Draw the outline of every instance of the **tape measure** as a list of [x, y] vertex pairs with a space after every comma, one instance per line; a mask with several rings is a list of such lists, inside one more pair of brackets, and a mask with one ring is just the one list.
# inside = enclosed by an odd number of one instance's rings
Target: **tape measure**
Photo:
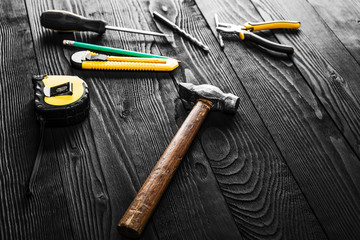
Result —
[[81, 122], [88, 116], [90, 105], [88, 86], [83, 80], [76, 76], [56, 75], [35, 75], [32, 79], [34, 90], [34, 97], [36, 117], [40, 122], [40, 134], [41, 138], [28, 186], [28, 196], [32, 196], [34, 186], [42, 155], [44, 144], [44, 136], [45, 126], [65, 126], [75, 124]]
[[81, 122], [88, 116], [90, 105], [88, 86], [83, 80], [76, 76], [58, 75], [37, 75], [32, 78], [34, 89], [34, 98], [36, 115], [38, 120], [44, 121], [46, 126], [65, 126], [75, 124]]

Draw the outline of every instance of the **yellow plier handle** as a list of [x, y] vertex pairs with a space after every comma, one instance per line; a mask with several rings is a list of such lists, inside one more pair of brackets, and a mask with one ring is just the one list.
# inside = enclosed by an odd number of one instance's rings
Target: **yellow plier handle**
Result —
[[270, 21], [254, 23], [252, 22], [248, 22], [244, 24], [244, 28], [246, 28], [246, 30], [255, 31], [265, 30], [274, 29], [297, 29], [300, 27], [301, 23], [298, 21], [287, 21], [277, 20], [275, 21]]
[[269, 49], [280, 52], [283, 52], [288, 54], [292, 54], [294, 51], [293, 47], [286, 45], [275, 43], [261, 37], [251, 32], [255, 31], [275, 29], [297, 29], [301, 26], [299, 21], [286, 21], [278, 20], [276, 21], [272, 21], [260, 22], [256, 23], [248, 22], [243, 25], [243, 30], [239, 31], [239, 35], [242, 40], [246, 40], [244, 39], [250, 40]]

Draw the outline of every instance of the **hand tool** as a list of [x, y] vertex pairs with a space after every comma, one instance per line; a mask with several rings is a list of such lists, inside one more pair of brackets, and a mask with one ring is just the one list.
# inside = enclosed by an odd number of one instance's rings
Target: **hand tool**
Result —
[[102, 46], [100, 45], [91, 44], [80, 42], [69, 40], [63, 40], [63, 45], [66, 46], [70, 46], [97, 51], [100, 51], [112, 53], [136, 57], [153, 58], [166, 59], [169, 57], [155, 55], [138, 52], [131, 51], [115, 48]]
[[[218, 31], [217, 30], [218, 34], [218, 37], [220, 46], [223, 50], [224, 47], [224, 44], [222, 36], [220, 32]], [[218, 27], [219, 23], [218, 16], [215, 12], [214, 18], [215, 20], [215, 26]]]
[[74, 67], [82, 69], [105, 70], [122, 70], [145, 71], [171, 71], [178, 67], [178, 61], [174, 59], [170, 58], [165, 59], [151, 58], [139, 58], [129, 57], [109, 56], [102, 54], [93, 53], [89, 51], [80, 51], [73, 54], [71, 58], [71, 63]]
[[159, 20], [172, 29], [178, 32], [186, 38], [197, 46], [208, 52], [209, 50], [209, 48], [200, 41], [189, 34], [182, 29], [174, 23], [169, 20], [155, 11], [153, 13], [154, 19], [155, 19]]
[[[239, 34], [241, 40], [249, 40], [254, 42], [268, 49], [283, 53], [292, 54], [294, 51], [293, 47], [286, 45], [279, 44], [268, 40], [257, 35], [251, 32], [255, 31], [275, 29], [297, 29], [301, 26], [299, 21], [287, 21], [277, 20], [275, 21], [260, 22], [256, 23], [248, 22], [243, 25], [237, 25], [226, 23], [220, 23], [215, 20], [217, 32], [222, 33]], [[219, 40], [221, 45], [220, 38]]]
[[147, 35], [151, 35], [165, 37], [168, 35], [164, 34], [155, 32], [126, 28], [113, 26], [109, 26], [104, 20], [95, 20], [84, 17], [67, 11], [59, 10], [47, 10], [41, 14], [40, 21], [42, 26], [56, 31], [68, 32], [81, 31], [89, 31], [96, 32], [102, 34], [107, 30], [112, 30], [128, 32]]
[[44, 121], [47, 126], [64, 126], [74, 124], [79, 122], [86, 118], [88, 114], [90, 105], [89, 100], [89, 94], [87, 85], [83, 80], [76, 76], [52, 75], [37, 75], [33, 77], [35, 109], [38, 120]]
[[121, 234], [130, 238], [136, 238], [140, 236], [146, 224], [169, 183], [196, 135], [207, 114], [211, 110], [219, 110], [228, 113], [236, 113], [240, 100], [238, 97], [230, 93], [224, 93], [218, 88], [214, 86], [206, 84], [196, 86], [190, 83], [179, 83], [179, 93], [180, 97], [185, 99], [190, 103], [195, 104], [191, 111], [159, 160], [143, 185], [118, 224], [118, 229]]
[[87, 85], [83, 80], [76, 76], [50, 75], [35, 75], [32, 79], [34, 90], [34, 106], [37, 119], [40, 123], [40, 134], [41, 138], [36, 157], [35, 162], [30, 178], [28, 186], [28, 195], [33, 194], [33, 188], [42, 156], [44, 141], [44, 130], [45, 126], [57, 127], [70, 125], [78, 123], [85, 119], [88, 115], [90, 106], [89, 94]]

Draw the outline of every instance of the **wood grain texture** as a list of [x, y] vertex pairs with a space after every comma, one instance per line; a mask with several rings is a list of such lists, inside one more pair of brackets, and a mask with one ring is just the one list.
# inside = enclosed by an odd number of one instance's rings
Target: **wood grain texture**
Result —
[[[136, 189], [140, 186], [134, 166], [131, 162], [124, 146], [125, 138], [121, 131], [117, 122], [111, 97], [106, 94], [106, 87], [101, 85], [95, 89], [91, 80], [87, 82], [90, 88], [91, 108], [90, 118], [83, 123], [68, 129], [57, 129], [55, 139], [57, 148], [53, 152], [59, 159], [59, 167], [61, 174], [63, 186], [66, 190], [64, 199], [69, 209], [68, 217], [72, 228], [71, 233], [75, 239], [116, 239], [120, 238], [115, 226], [121, 215], [120, 211], [127, 209], [123, 201], [131, 201], [132, 195], [136, 194]], [[64, 52], [61, 46], [61, 35], [42, 28], [38, 19], [42, 11], [49, 8], [62, 9], [64, 2], [49, 3], [29, 2], [27, 4], [35, 44], [35, 49], [41, 72], [46, 73], [77, 75], [86, 80], [86, 76], [72, 72], [69, 62], [64, 56]], [[150, 229], [146, 235], [150, 238], [154, 238], [155, 234]], [[92, 74], [94, 78], [101, 79], [98, 75]], [[46, 5], [51, 3], [51, 7]], [[65, 34], [68, 38], [70, 34]]]
[[[185, 40], [170, 31], [160, 24], [152, 21], [151, 14], [147, 12], [147, 19], [152, 31], [158, 29], [165, 33], [174, 35], [169, 39], [169, 45], [159, 45], [162, 54], [167, 55], [176, 53], [181, 61], [182, 71], [173, 73], [174, 78], [178, 81], [197, 83], [211, 83], [221, 88], [225, 91], [233, 93], [241, 97], [240, 109], [235, 117], [228, 117], [211, 112], [203, 128], [206, 133], [206, 126], [210, 127], [214, 124], [223, 131], [225, 137], [217, 138], [200, 137], [202, 141], [202, 146], [210, 159], [219, 159], [218, 168], [225, 171], [214, 169], [216, 162], [211, 160], [212, 167], [239, 229], [246, 239], [278, 239], [282, 238], [317, 239], [326, 238], [322, 230], [294, 180], [262, 122], [226, 57], [220, 50], [212, 33], [207, 27], [207, 23], [201, 18], [201, 14], [193, 2], [185, 1], [139, 1], [144, 9], [148, 6], [150, 11], [158, 11], [203, 42], [211, 48], [211, 53], [207, 55]], [[242, 168], [244, 161], [251, 165], [246, 169]], [[250, 180], [242, 180], [242, 175], [251, 176]], [[228, 146], [229, 152], [222, 150], [224, 145]], [[232, 144], [230, 148], [226, 141]], [[166, 13], [161, 9], [167, 9]], [[210, 128], [210, 132], [216, 131]], [[209, 147], [212, 151], [208, 151]]]
[[307, 1], [298, 1], [293, 4], [285, 4], [286, 1], [278, 1], [270, 3], [265, 1], [253, 1], [262, 16], [265, 20], [269, 20], [273, 18], [293, 18], [300, 19], [302, 23], [301, 30], [297, 36], [285, 34], [276, 34], [276, 37], [285, 44], [296, 45], [296, 51], [293, 60], [310, 87], [322, 104], [357, 155], [360, 158], [360, 84], [357, 82], [360, 75], [360, 66], [347, 50], [339, 39]]
[[[337, 138], [332, 132], [327, 138], [329, 143], [333, 145], [337, 154], [329, 154], [329, 156], [336, 156], [328, 164], [327, 168], [331, 169], [329, 176], [330, 181], [336, 182], [338, 186], [330, 183], [328, 193], [324, 192], [320, 195], [332, 196], [332, 203], [327, 203], [323, 211], [318, 211], [317, 215], [331, 238], [336, 239], [341, 238], [350, 239], [357, 238], [360, 234], [358, 230], [360, 221], [359, 215], [360, 211], [359, 197], [360, 189], [360, 180], [357, 173], [360, 169], [359, 158], [353, 156], [351, 149], [359, 156], [359, 127], [360, 107], [359, 103], [360, 85], [356, 79], [360, 76], [359, 67], [360, 67], [334, 34], [326, 25], [306, 1], [300, 1], [290, 5], [282, 1], [271, 2], [263, 1], [254, 1], [264, 19], [268, 20], [269, 14], [276, 17], [289, 16], [297, 18], [306, 15], [307, 17], [301, 19], [302, 29], [298, 37], [294, 39], [290, 36], [284, 43], [296, 44], [299, 50], [294, 58], [295, 63], [316, 95], [332, 118], [345, 139]], [[321, 196], [313, 196], [309, 195], [308, 199], [314, 203], [313, 209], [321, 209], [324, 205], [318, 201]], [[322, 185], [329, 185], [325, 175], [321, 174]], [[307, 178], [302, 189], [305, 191], [310, 190]], [[318, 31], [314, 35], [313, 26], [314, 22]], [[334, 193], [339, 193], [339, 199]], [[343, 201], [347, 204], [337, 204]], [[329, 133], [328, 129], [322, 131]], [[346, 147], [348, 141], [350, 148]], [[326, 201], [327, 197], [323, 197]]]
[[[299, 44], [299, 39], [307, 38], [303, 32], [285, 31], [279, 31], [276, 35], [282, 43], [295, 46], [297, 52], [294, 57], [295, 67], [290, 59], [277, 57], [260, 49], [234, 39], [228, 39], [225, 43], [225, 52], [235, 71], [240, 78], [287, 163], [305, 196], [329, 238], [336, 239], [342, 238], [349, 239], [359, 236], [358, 230], [359, 216], [359, 180], [357, 172], [359, 171], [359, 160], [349, 144], [332, 120], [322, 105], [323, 98], [332, 99], [332, 94], [324, 90], [320, 92], [321, 96], [313, 94], [314, 89], [308, 86], [297, 69], [299, 63], [299, 68], [310, 63], [307, 61], [313, 61], [309, 71], [314, 76], [318, 62], [313, 58], [302, 59], [300, 63], [298, 56], [307, 52], [314, 58], [314, 51], [307, 46]], [[213, 15], [216, 11], [219, 15], [220, 21], [241, 24], [247, 21], [263, 21], [258, 12], [267, 20], [278, 19], [296, 19], [302, 21], [312, 15], [299, 10], [301, 6], [284, 1], [280, 3], [272, 1], [254, 1], [256, 7], [250, 2], [239, 3], [235, 1], [220, 2], [216, 1], [207, 2], [197, 1], [199, 7], [215, 33]], [[315, 86], [326, 86], [331, 79], [327, 80]], [[274, 41], [277, 41], [269, 33], [267, 37]], [[353, 114], [348, 120], [357, 119]], [[343, 111], [338, 109], [340, 116]], [[229, 4], [233, 10], [228, 9]], [[290, 7], [292, 11], [286, 12]], [[302, 13], [302, 18], [297, 14]], [[305, 74], [306, 79], [310, 74]], [[279, 12], [285, 14], [280, 16]], [[293, 39], [287, 41], [283, 39]], [[350, 100], [351, 104], [355, 103]]]
[[[40, 139], [38, 126], [33, 109], [33, 87], [31, 81], [31, 76], [39, 73], [34, 54], [32, 40], [25, 6], [22, 1], [1, 1], [0, 6], [0, 109], [1, 114], [0, 123], [0, 239], [72, 239], [67, 206], [64, 200], [64, 190], [61, 183], [61, 178], [58, 168], [58, 159], [52, 152], [54, 148], [51, 131], [45, 131], [44, 136], [47, 140], [41, 160], [41, 166], [34, 185], [38, 186], [39, 181], [45, 183], [32, 195], [27, 195], [28, 182], [32, 171], [38, 146]], [[57, 235], [52, 234], [57, 231]]]
[[[39, 2], [27, 1], [28, 11], [34, 37], [35, 49], [41, 70], [50, 73], [78, 75], [88, 83], [91, 97], [91, 109], [89, 119], [83, 123], [66, 130], [57, 130], [56, 154], [60, 159], [60, 169], [66, 196], [73, 236], [77, 239], [117, 239], [121, 238], [116, 229], [116, 225], [143, 182], [180, 125], [186, 114], [179, 102], [175, 105], [175, 100], [178, 96], [174, 85], [168, 73], [154, 73], [83, 71], [71, 69], [67, 59], [75, 50], [61, 48], [62, 39], [70, 39], [138, 51], [158, 53], [153, 37], [126, 33], [108, 31], [101, 37], [91, 33], [62, 34], [43, 29], [39, 24], [38, 17], [42, 11], [49, 9], [64, 9], [81, 15], [104, 19], [113, 25], [142, 29], [146, 29], [140, 8], [136, 7], [136, 2], [99, 1], [43, 1]], [[208, 238], [209, 234], [225, 238], [241, 238], [219, 190], [215, 179], [210, 170], [207, 179], [198, 181], [197, 172], [191, 172], [191, 163], [188, 159], [184, 169], [179, 171], [181, 177], [176, 177], [160, 203], [158, 212], [145, 230], [143, 239], [201, 239]], [[202, 197], [202, 191], [210, 191], [219, 200], [214, 202]], [[205, 157], [197, 161], [206, 169], [210, 169]], [[208, 186], [201, 190], [200, 186]]]
[[189, 148], [212, 106], [212, 102], [201, 98], [194, 106], [171, 141], [142, 186], [119, 222], [118, 225], [119, 232], [124, 236], [131, 238], [139, 238], [153, 213], [167, 187], [171, 181]]
[[350, 55], [354, 57], [358, 63], [360, 63], [359, 38], [360, 30], [359, 26], [360, 22], [360, 5], [359, 1], [354, 0], [350, 0], [342, 1], [341, 2], [332, 0], [328, 1], [318, 0], [311, 0], [307, 2], [309, 2], [314, 8], [318, 14], [321, 18], [325, 26], [329, 28], [336, 36], [341, 42], [348, 51]]
[[[214, 176], [199, 143], [195, 141], [188, 154], [183, 161], [163, 196], [152, 218], [159, 238], [164, 239], [174, 238], [179, 239], [218, 239], [222, 238], [237, 239], [241, 238], [224, 201], [222, 194], [219, 190]], [[168, 74], [156, 74], [152, 74], [158, 80], [141, 84], [145, 79], [139, 81], [125, 80], [134, 84], [127, 84], [111, 89], [118, 94], [114, 98], [118, 105], [118, 110], [121, 124], [128, 137], [128, 142], [133, 142], [134, 149], [131, 153], [137, 167], [137, 170], [142, 182], [146, 179], [157, 161], [163, 153], [184, 119], [186, 115], [176, 90]], [[170, 123], [167, 127], [160, 124], [165, 117]], [[162, 115], [158, 112], [167, 113]]]
[[[209, 116], [168, 188], [143, 235], [142, 239], [353, 239], [359, 236], [359, 171], [358, 117], [359, 67], [344, 40], [336, 36], [336, 25], [324, 24], [325, 14], [319, 10], [314, 0], [289, 3], [281, 0], [228, 1], [202, 0], [193, 1], [125, 0], [85, 0], [36, 0], [0, 2], [0, 112], [0, 239], [123, 239], [116, 230], [116, 225], [142, 184], [187, 115], [183, 104], [178, 98], [175, 82], [210, 83], [241, 97], [241, 107], [233, 117], [213, 112]], [[73, 127], [46, 129], [44, 150], [32, 197], [25, 194], [39, 140], [38, 128], [31, 103], [32, 97], [31, 74], [77, 74], [89, 84], [91, 99], [90, 118]], [[106, 72], [73, 70], [67, 60], [76, 49], [62, 48], [62, 39], [69, 39], [174, 57], [182, 61], [180, 68], [171, 73]], [[270, 32], [261, 34], [267, 38], [295, 46], [298, 53], [292, 60], [267, 53], [251, 44], [238, 41], [236, 37], [226, 39], [225, 53], [219, 49], [213, 24], [214, 11], [219, 13], [221, 21], [240, 23], [251, 20], [304, 16], [302, 30], [296, 33], [276, 31], [276, 40]], [[167, 39], [119, 32], [109, 31], [102, 36], [92, 33], [55, 33], [39, 26], [40, 13], [48, 9], [65, 9], [85, 16], [104, 19], [111, 25], [166, 32], [173, 36]], [[209, 46], [212, 50], [207, 54], [162, 25], [153, 21], [150, 11], [155, 10], [163, 14]]]
[[[129, 152], [136, 166], [137, 171], [142, 182], [144, 181], [174, 135], [186, 115], [184, 111], [177, 116], [175, 110], [174, 100], [179, 97], [168, 73], [130, 73], [128, 78], [124, 77], [122, 81], [129, 81], [126, 88], [123, 83], [108, 85], [113, 97], [117, 103], [118, 111], [124, 132], [128, 132], [127, 141], [134, 140], [134, 144], [130, 144], [131, 148]], [[216, 209], [213, 202], [199, 197], [198, 184], [195, 180], [197, 176], [188, 169], [182, 177], [176, 177], [165, 194], [156, 211], [153, 220], [158, 238], [199, 239], [208, 238], [213, 232], [221, 237], [240, 238], [232, 219], [226, 208], [223, 198], [216, 186], [215, 177], [210, 177], [204, 181], [219, 199]], [[130, 1], [121, 4], [117, 2], [110, 2], [114, 8], [114, 15], [121, 15], [119, 11], [132, 12], [132, 18], [139, 8]], [[151, 40], [151, 50], [156, 54], [160, 54]], [[150, 51], [142, 47], [134, 50], [141, 51]], [[136, 28], [146, 28], [146, 26], [132, 26]], [[116, 46], [117, 41], [113, 41], [110, 45]], [[125, 24], [132, 21], [124, 19]], [[178, 174], [183, 172], [180, 167]], [[110, 83], [115, 83], [113, 77]], [[119, 74], [115, 74], [116, 78], [119, 78]], [[213, 212], [214, 216], [208, 213]], [[141, 15], [136, 16], [141, 19]], [[126, 205], [130, 204], [130, 200]]]

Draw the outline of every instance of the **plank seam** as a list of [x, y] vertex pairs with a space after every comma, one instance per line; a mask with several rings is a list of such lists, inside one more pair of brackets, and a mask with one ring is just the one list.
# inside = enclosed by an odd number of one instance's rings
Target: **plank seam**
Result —
[[[312, 88], [309, 83], [306, 79], [304, 75], [294, 61], [292, 57], [289, 57], [289, 58], [295, 67], [297, 71], [304, 80], [304, 81], [309, 88], [311, 92], [314, 96], [317, 101], [322, 107], [325, 112], [329, 117], [338, 131], [357, 158], [359, 162], [360, 161], [360, 157], [357, 153], [357, 152], [342, 131], [329, 112]], [[336, 37], [347, 50], [348, 52], [348, 50], [338, 38], [335, 33], [331, 30], [324, 20], [319, 14], [313, 6], [306, 0], [309, 4], [311, 6], [327, 27]], [[249, 0], [253, 6], [256, 11], [262, 19], [264, 22], [265, 20], [261, 14], [256, 7], [252, 0]], [[278, 42], [281, 43], [276, 35], [277, 34], [271, 33]], [[354, 59], [353, 55], [350, 54], [353, 59]], [[356, 59], [355, 60], [357, 63]]]
[[[315, 97], [324, 110], [330, 118], [331, 120], [339, 131], [340, 133], [353, 151], [354, 153], [354, 150], [351, 145], [340, 130], [334, 120], [329, 113], [323, 104], [315, 93], [306, 79], [303, 74], [293, 60], [293, 58], [289, 58], [295, 67], [297, 71], [304, 80], [306, 84], [309, 88], [311, 92]], [[291, 168], [288, 165], [287, 161], [285, 161], [285, 163], [290, 172], [299, 188], [304, 198], [312, 212], [319, 224], [325, 235], [330, 240], [329, 236], [320, 220], [316, 214], [307, 197], [304, 193], [298, 181], [295, 177], [293, 173]], [[267, 126], [265, 127], [268, 131], [272, 140], [274, 141], [277, 148], [280, 152], [281, 156], [285, 159], [282, 152], [281, 152], [280, 148], [271, 134]], [[258, 15], [265, 21], [264, 19], [255, 5], [252, 0], [250, 0], [250, 1]], [[276, 35], [273, 33], [271, 33], [275, 38], [278, 42], [280, 42]], [[263, 119], [260, 116], [261, 120]]]
[[[179, 94], [178, 84], [174, 76], [170, 71], [168, 74], [172, 80], [176, 90], [177, 90], [179, 96]], [[232, 220], [234, 223], [236, 227], [237, 225], [234, 216], [230, 210], [229, 208], [229, 204], [224, 197], [224, 200], [226, 204], [226, 208], [227, 208], [230, 215], [231, 217], [232, 215]], [[219, 183], [216, 177], [215, 178], [215, 180], [217, 184], [218, 189], [222, 192], [221, 187], [220, 189]], [[187, 112], [183, 101], [181, 101], [181, 104], [185, 112]], [[243, 238], [245, 238], [244, 237], [239, 228], [237, 228], [240, 236]], [[196, 139], [199, 143], [201, 142], [198, 135], [196, 135], [194, 140]], [[161, 50], [158, 46], [156, 42], [154, 42], [154, 43], [156, 47], [159, 51], [161, 54]], [[145, 18], [146, 19], [144, 11], [141, 7], [140, 10]], [[200, 144], [201, 146], [202, 152], [203, 150], [205, 157], [205, 152], [202, 146], [202, 144]], [[213, 175], [216, 176], [215, 175], [212, 168], [210, 167], [211, 170]], [[147, 26], [150, 28], [148, 21], [146, 21]], [[205, 19], [201, 11], [198, 12], [200, 12], [202, 17]], [[136, 0], [139, 5], [141, 5], [139, 1], [140, 0]], [[199, 9], [195, 1], [194, 1], [197, 8]], [[206, 20], [205, 20], [208, 26], [210, 26], [209, 25]], [[209, 162], [209, 160], [206, 156], [207, 161]]]
[[[224, 51], [224, 54], [233, 71], [236, 75], [238, 80], [243, 88], [255, 110], [267, 132], [272, 140], [282, 159], [292, 177], [297, 185], [303, 196], [308, 205], [320, 226], [324, 233], [327, 238], [329, 239], [329, 237], [319, 219], [315, 213], [306, 196], [301, 188], [290, 167], [289, 167], [281, 150], [271, 133], [268, 127], [265, 123], [260, 113], [256, 107], [247, 89], [242, 82], [237, 74], [233, 65], [229, 59], [226, 53]], [[203, 14], [196, 1], [194, 1], [196, 6], [209, 27], [211, 29], [210, 25], [207, 20]], [[252, 0], [250, 0], [251, 3], [254, 7], [256, 11], [263, 20], [262, 16], [254, 4]], [[294, 64], [296, 68], [297, 72], [298, 71], [305, 81], [307, 85], [309, 85], [307, 81], [305, 79], [303, 75], [299, 70], [297, 66]], [[311, 91], [315, 96], [318, 101], [318, 96], [314, 94], [313, 89], [309, 86], [311, 90]], [[218, 39], [214, 32], [212, 31], [211, 31], [213, 36], [218, 40]], [[275, 36], [275, 39], [279, 42], [278, 38], [272, 33], [271, 34]], [[294, 63], [292, 59], [293, 58], [290, 58], [293, 63]], [[219, 183], [216, 177], [216, 181]], [[329, 115], [327, 111], [325, 112]], [[339, 127], [335, 124], [337, 128]], [[349, 142], [346, 139], [347, 143]], [[333, 121], [332, 117], [331, 120]]]
[[338, 37], [337, 35], [330, 27], [326, 22], [325, 20], [320, 14], [317, 10], [311, 3], [311, 2], [308, 1], [310, 0], [305, 0], [312, 8], [317, 14], [322, 21], [323, 24], [326, 25], [326, 26], [329, 31], [333, 33], [333, 34], [339, 42], [347, 51], [355, 61], [356, 62], [357, 62], [359, 66], [360, 64], [351, 52]]
[[[35, 57], [36, 61], [37, 73], [40, 74], [39, 70], [40, 70], [38, 57], [34, 46], [34, 36], [32, 27], [31, 23], [30, 18], [28, 7], [26, 0], [24, 0], [25, 10], [26, 11], [28, 24], [31, 36], [33, 48], [33, 53]], [[66, 207], [68, 215], [68, 219], [70, 223], [71, 223], [69, 208], [67, 201], [66, 202]], [[73, 239], [74, 239], [74, 230], [72, 224], [70, 224], [68, 225], [70, 226]], [[57, 160], [58, 170], [60, 171], [58, 155], [56, 153], [55, 155]], [[52, 143], [54, 146], [55, 148], [55, 143], [53, 139], [53, 132], [51, 129]], [[60, 173], [60, 177], [62, 184], [63, 187], [63, 179]], [[64, 189], [62, 186], [62, 192], [64, 195]]]
[[[58, 151], [55, 151], [55, 155], [56, 157], [58, 170], [60, 174], [61, 184], [62, 187], [61, 188], [63, 196], [66, 196], [64, 192], [64, 183], [63, 178], [61, 173], [61, 169], [59, 165], [60, 164], [59, 162]], [[71, 231], [73, 239], [74, 239], [75, 235], [74, 229], [73, 228], [73, 224], [71, 220], [69, 208], [68, 203], [69, 202], [65, 201], [66, 205], [66, 207], [68, 214], [69, 224]], [[56, 145], [53, 139], [54, 139], [53, 131], [52, 130], [50, 131], [52, 138], [52, 143], [54, 147], [54, 149], [56, 149]]]
[[34, 39], [33, 30], [31, 24], [29, 12], [28, 7], [26, 0], [24, 0], [25, 8], [27, 16], [28, 23], [31, 36], [32, 40], [33, 50], [35, 56], [37, 68], [37, 73], [40, 74], [39, 69], [40, 71], [39, 63], [36, 51], [35, 52], [34, 41], [35, 43]]

